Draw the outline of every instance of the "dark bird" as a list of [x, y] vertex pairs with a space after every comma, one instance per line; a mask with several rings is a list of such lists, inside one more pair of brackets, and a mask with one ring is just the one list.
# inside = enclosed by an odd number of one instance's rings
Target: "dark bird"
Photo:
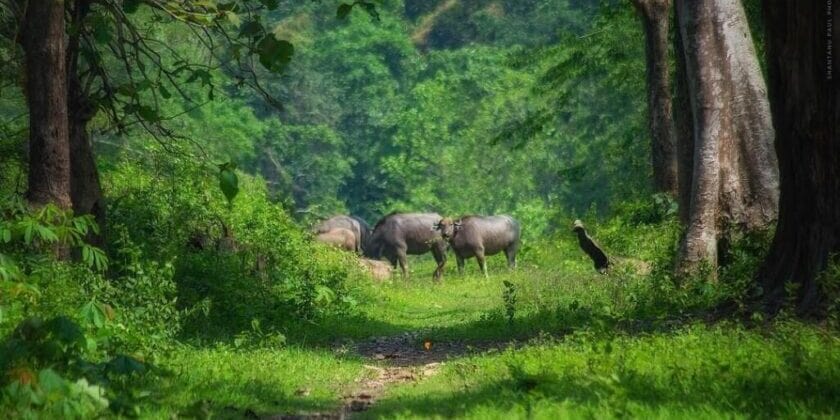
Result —
[[609, 258], [587, 233], [583, 224], [580, 220], [575, 220], [574, 223], [573, 230], [577, 235], [579, 244], [581, 248], [593, 261], [595, 269], [601, 274], [606, 274], [610, 264]]

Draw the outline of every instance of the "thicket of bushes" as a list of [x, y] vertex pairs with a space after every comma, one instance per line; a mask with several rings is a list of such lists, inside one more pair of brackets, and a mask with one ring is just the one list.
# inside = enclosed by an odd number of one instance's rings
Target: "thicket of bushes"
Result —
[[[85, 243], [85, 236], [97, 229], [91, 216], [76, 218], [53, 207], [31, 212], [17, 199], [4, 197], [0, 233], [0, 333], [5, 340], [0, 345], [0, 406], [4, 412], [25, 417], [32, 415], [88, 417], [107, 408], [119, 413], [134, 413], [147, 395], [144, 386], [163, 373], [154, 369], [154, 360], [179, 343], [225, 342], [238, 347], [256, 345], [283, 346], [285, 326], [354, 310], [355, 302], [348, 291], [361, 273], [350, 256], [312, 242], [309, 236], [282, 207], [268, 201], [263, 181], [240, 174], [239, 194], [228, 204], [219, 188], [216, 169], [151, 148], [147, 153], [147, 165], [127, 164], [116, 166], [104, 180], [109, 201], [108, 227], [104, 234], [107, 253]], [[77, 262], [56, 262], [55, 253], [78, 255]]]

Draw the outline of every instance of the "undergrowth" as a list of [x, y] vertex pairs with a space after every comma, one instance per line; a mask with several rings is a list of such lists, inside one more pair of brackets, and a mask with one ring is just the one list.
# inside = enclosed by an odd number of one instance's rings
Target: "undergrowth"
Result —
[[[452, 356], [438, 376], [418, 385], [394, 389], [367, 415], [389, 417], [609, 417], [832, 416], [837, 411], [833, 386], [840, 378], [834, 315], [825, 326], [806, 325], [783, 316], [769, 323], [729, 321], [708, 325], [703, 316], [721, 302], [748, 299], [748, 280], [766, 247], [766, 236], [742, 238], [731, 245], [728, 264], [716, 274], [717, 284], [698, 279], [676, 279], [670, 274], [675, 246], [680, 233], [673, 214], [661, 203], [632, 205], [619, 217], [603, 221], [587, 218], [589, 231], [617, 262], [607, 275], [596, 273], [568, 228], [571, 218], [557, 219], [554, 234], [525, 242], [517, 270], [508, 270], [503, 257], [489, 257], [490, 279], [485, 279], [471, 260], [463, 277], [450, 265], [442, 282], [432, 281], [433, 261], [427, 256], [411, 258], [411, 278], [374, 283], [359, 271], [355, 257], [313, 243], [282, 208], [269, 203], [258, 180], [242, 177], [238, 198], [227, 204], [206, 173], [202, 182], [169, 184], [147, 180], [127, 166], [105, 184], [117, 197], [110, 210], [115, 216], [105, 237], [110, 258], [83, 240], [95, 228], [91, 218], [76, 218], [53, 209], [33, 213], [10, 200], [0, 230], [0, 287], [0, 331], [4, 337], [0, 347], [0, 408], [15, 417], [234, 417], [334, 410], [354, 381], [372, 373], [352, 350], [356, 342], [413, 331], [432, 343], [454, 341], [495, 351]], [[836, 290], [836, 263], [821, 277], [827, 291]], [[183, 163], [184, 176], [201, 177], [203, 168]], [[55, 260], [60, 251], [80, 257], [74, 263]], [[184, 213], [173, 212], [173, 196]], [[838, 306], [835, 299], [828, 303], [832, 315]]]

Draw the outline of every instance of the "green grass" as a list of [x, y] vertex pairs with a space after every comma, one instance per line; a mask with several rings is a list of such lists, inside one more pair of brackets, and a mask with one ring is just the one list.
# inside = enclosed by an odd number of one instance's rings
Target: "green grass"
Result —
[[202, 416], [202, 412], [239, 418], [248, 411], [260, 415], [272, 415], [302, 412], [330, 411], [339, 407], [342, 392], [348, 389], [355, 380], [369, 373], [363, 366], [363, 361], [358, 357], [338, 355], [328, 351], [308, 349], [295, 346], [279, 349], [264, 348], [249, 350], [237, 350], [221, 346], [214, 348], [197, 348], [185, 346], [174, 350], [158, 366], [170, 372], [160, 384], [158, 402], [144, 417], [155, 418], [171, 418], [174, 414]]
[[[380, 321], [385, 328], [365, 330], [370, 335], [422, 329], [432, 341], [495, 341], [501, 350], [455, 358], [447, 362], [439, 375], [416, 384], [402, 385], [389, 391], [364, 418], [596, 418], [629, 416], [647, 418], [794, 418], [835, 417], [840, 412], [840, 339], [835, 330], [805, 323], [781, 320], [750, 329], [739, 323], [727, 322], [708, 325], [686, 313], [655, 307], [678, 299], [646, 300], [636, 294], [656, 293], [655, 279], [620, 271], [606, 277], [594, 273], [586, 260], [562, 248], [554, 251], [563, 255], [538, 266], [531, 259], [514, 272], [506, 271], [501, 260], [491, 262], [491, 279], [485, 280], [474, 267], [463, 278], [450, 272], [441, 284], [430, 280], [433, 264], [426, 259], [414, 259], [414, 277], [408, 281], [397, 279], [365, 291], [373, 302], [364, 309], [368, 319]], [[513, 324], [507, 322], [503, 281], [514, 283], [517, 297]], [[686, 288], [669, 290], [670, 296], [690, 296]]]
[[[576, 244], [562, 242], [545, 250], [525, 252], [517, 270], [508, 270], [503, 254], [488, 257], [489, 279], [485, 279], [479, 272], [475, 259], [467, 260], [465, 275], [457, 275], [454, 258], [450, 253], [444, 277], [439, 283], [431, 279], [435, 264], [430, 256], [409, 256], [410, 278], [405, 280], [396, 272], [391, 280], [377, 284], [364, 283], [358, 286], [356, 292], [362, 303], [361, 311], [354, 316], [337, 320], [323, 320], [318, 337], [361, 339], [418, 330], [431, 331], [443, 339], [489, 340], [534, 336], [533, 327], [537, 327], [560, 306], [567, 306], [575, 301], [582, 305], [591, 305], [609, 298], [608, 294], [616, 280], [599, 275], [591, 268], [591, 263], [576, 248]], [[515, 306], [518, 321], [513, 332], [504, 317], [505, 309], [503, 298], [504, 280], [515, 284], [520, 299]], [[312, 329], [307, 329], [309, 340], [313, 340]], [[295, 331], [289, 331], [290, 336], [302, 335]], [[557, 323], [552, 321], [551, 327], [557, 327]]]
[[596, 418], [629, 416], [643, 418], [794, 418], [831, 417], [840, 414], [838, 386], [840, 379], [840, 339], [817, 328], [789, 322], [770, 329], [750, 330], [728, 324], [715, 326], [689, 325], [670, 332], [638, 335], [595, 335], [585, 332], [572, 335], [562, 340], [537, 340], [522, 348], [458, 359], [448, 363], [440, 374], [419, 384], [397, 388], [366, 414], [365, 418], [427, 418], [431, 417], [492, 418]]
[[[471, 259], [465, 276], [456, 275], [453, 260], [442, 282], [431, 280], [434, 263], [428, 256], [411, 258], [412, 279], [395, 278], [384, 283], [362, 282], [352, 286], [358, 306], [348, 314], [266, 327], [286, 334], [285, 348], [258, 343], [255, 348], [239, 348], [228, 342], [182, 344], [154, 362], [169, 373], [155, 389], [159, 397], [145, 409], [144, 417], [169, 418], [174, 415], [203, 417], [207, 414], [238, 419], [251, 412], [259, 415], [325, 412], [339, 407], [341, 396], [354, 389], [357, 380], [373, 373], [363, 365], [377, 363], [352, 354], [352, 344], [371, 338], [417, 331], [434, 342], [493, 343], [497, 350], [452, 356], [436, 375], [418, 382], [392, 386], [363, 418], [603, 418], [628, 416], [647, 418], [807, 418], [840, 416], [840, 334], [828, 327], [782, 320], [749, 328], [731, 321], [708, 325], [689, 311], [692, 300], [713, 302], [715, 294], [704, 296], [706, 288], [676, 287], [661, 276], [639, 276], [620, 268], [607, 277], [598, 274], [570, 240], [546, 248], [525, 250], [519, 269], [509, 272], [502, 257], [490, 258], [490, 279], [482, 277]], [[505, 280], [514, 285], [516, 300], [505, 302]], [[656, 255], [640, 241], [642, 254]]]
[[[211, 412], [217, 415], [237, 417], [248, 411], [263, 415], [267, 414], [329, 411], [337, 407], [341, 396], [352, 389], [354, 381], [371, 373], [363, 365], [368, 362], [339, 346], [376, 337], [421, 330], [435, 341], [506, 341], [514, 338], [527, 339], [545, 328], [558, 328], [558, 320], [551, 311], [552, 322], [546, 322], [546, 308], [590, 295], [606, 280], [600, 276], [584, 274], [585, 261], [561, 263], [575, 268], [567, 271], [554, 266], [551, 270], [525, 262], [517, 271], [508, 271], [501, 256], [490, 261], [491, 279], [484, 279], [475, 266], [469, 266], [465, 276], [458, 276], [452, 266], [441, 283], [430, 279], [435, 264], [429, 257], [416, 257], [411, 260], [413, 275], [408, 281], [398, 277], [382, 284], [366, 283], [357, 285], [355, 293], [361, 303], [358, 310], [350, 315], [317, 320], [311, 323], [290, 323], [279, 328], [287, 336], [289, 347], [282, 348], [236, 349], [229, 344], [179, 346], [168, 355], [158, 358], [157, 365], [171, 373], [160, 387], [162, 397], [149, 409], [148, 418], [165, 418], [175, 413], [196, 415]], [[517, 322], [511, 327], [504, 318], [503, 279], [515, 282], [524, 298], [517, 305]]]

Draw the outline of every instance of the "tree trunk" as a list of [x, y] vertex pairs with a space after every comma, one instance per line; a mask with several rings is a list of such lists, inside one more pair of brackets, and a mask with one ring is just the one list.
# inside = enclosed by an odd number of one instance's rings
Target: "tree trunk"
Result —
[[795, 300], [800, 313], [810, 315], [818, 312], [823, 301], [818, 274], [825, 269], [832, 254], [840, 253], [840, 139], [837, 130], [840, 119], [840, 91], [832, 73], [832, 39], [838, 39], [836, 25], [832, 21], [831, 2], [764, 1], [770, 94], [774, 122], [777, 129], [776, 147], [780, 160], [781, 191], [780, 216], [775, 238], [765, 262], [758, 274], [758, 283], [762, 286], [766, 308], [771, 313], [778, 311], [785, 299], [786, 284], [798, 285]]
[[651, 136], [651, 145], [654, 189], [676, 196], [678, 189], [675, 128], [672, 118], [672, 107], [669, 64], [668, 59], [668, 40], [670, 21], [671, 0], [632, 0], [642, 20], [645, 33], [649, 128]]
[[[90, 214], [94, 216], [99, 227], [105, 229], [105, 211], [98, 171], [87, 127], [89, 122], [95, 114], [95, 110], [91, 106], [87, 97], [84, 93], [77, 90], [78, 78], [71, 75], [69, 79], [70, 96], [67, 100], [71, 106], [69, 113], [69, 133], [71, 164], [71, 198], [75, 215], [83, 215]], [[94, 244], [101, 245], [98, 235], [90, 238]]]
[[[674, 34], [675, 70], [675, 87], [674, 102], [675, 108], [674, 119], [676, 139], [678, 190], [679, 217], [683, 225], [687, 225], [689, 221], [689, 212], [691, 199], [694, 146], [693, 121], [686, 69], [684, 50], [681, 33], [678, 29]], [[679, 23], [678, 10], [674, 8], [675, 17], [674, 21]]]
[[[105, 229], [105, 214], [101, 186], [97, 167], [88, 131], [87, 126], [96, 113], [96, 108], [92, 103], [87, 92], [82, 85], [79, 74], [79, 57], [80, 51], [79, 32], [70, 35], [67, 52], [68, 60], [67, 68], [70, 160], [71, 164], [71, 197], [74, 211], [76, 215], [83, 215], [90, 214], [94, 216], [100, 228]], [[80, 0], [75, 3], [75, 7], [72, 13], [72, 20], [75, 24], [80, 26], [89, 10], [89, 1]], [[101, 235], [91, 235], [88, 239], [93, 245], [102, 245]]]
[[716, 269], [718, 261], [718, 241], [739, 230], [752, 231], [769, 227], [776, 220], [778, 200], [778, 173], [776, 157], [772, 147], [774, 136], [766, 90], [743, 8], [738, 0], [676, 0], [693, 118], [693, 137], [694, 147], [690, 205], [688, 211], [688, 225], [681, 247], [678, 263], [678, 272], [693, 272], [705, 263]]
[[70, 156], [68, 134], [65, 40], [64, 0], [29, 0], [24, 17], [21, 40], [25, 55], [26, 82], [25, 87], [29, 110], [29, 146], [28, 201], [36, 207], [51, 203], [67, 209], [71, 208], [70, 187]]

